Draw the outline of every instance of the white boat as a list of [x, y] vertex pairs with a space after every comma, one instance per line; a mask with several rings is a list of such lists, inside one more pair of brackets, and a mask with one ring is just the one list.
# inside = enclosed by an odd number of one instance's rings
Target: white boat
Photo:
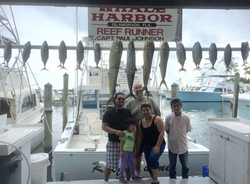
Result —
[[[218, 64], [214, 67], [218, 70], [214, 71], [210, 71], [211, 66], [211, 63], [207, 62], [206, 62], [202, 68], [203, 75], [200, 75], [196, 77], [195, 76], [194, 83], [189, 86], [188, 86], [184, 89], [180, 86], [181, 87], [178, 92], [178, 97], [184, 102], [218, 102], [222, 101], [221, 94], [228, 93], [232, 93], [234, 88], [233, 83], [231, 82], [226, 81], [227, 78], [232, 77], [234, 76], [232, 75], [220, 75], [226, 71], [223, 61], [218, 61]], [[171, 91], [169, 90], [163, 90], [167, 99], [171, 99]], [[179, 83], [176, 84], [180, 85]]]
[[[31, 80], [36, 81], [27, 61], [24, 66], [21, 56], [22, 52], [19, 49], [17, 53], [12, 51], [12, 57], [10, 55], [10, 59], [7, 64], [2, 57], [1, 59], [0, 70], [0, 115], [7, 114], [7, 125], [20, 124], [37, 124], [43, 122], [43, 113], [44, 109], [41, 100], [40, 89], [37, 83], [33, 84], [30, 83]], [[0, 43], [3, 44], [10, 42], [13, 44], [20, 44], [16, 36], [16, 32], [12, 28], [9, 23], [5, 23], [9, 19], [6, 17], [1, 17], [1, 26], [9, 32], [15, 39], [8, 38], [1, 35], [0, 38]], [[31, 149], [33, 149], [42, 141], [44, 136], [42, 131], [40, 134], [32, 139], [32, 145]], [[17, 54], [14, 56], [13, 55], [13, 53]], [[0, 14], [3, 16], [4, 14]]]
[[[249, 93], [245, 93], [239, 94], [238, 99], [238, 104], [237, 117], [240, 118], [248, 120], [250, 120], [250, 113], [249, 115], [250, 109], [250, 93], [248, 92]], [[224, 95], [220, 95], [225, 99], [231, 100], [230, 101], [232, 104], [233, 102], [233, 94], [222, 94]]]
[[[93, 90], [97, 91], [97, 104], [96, 108], [86, 109], [88, 108], [83, 108], [84, 99], [80, 98], [79, 99], [77, 107], [81, 108], [78, 114], [79, 115], [77, 119], [68, 122], [64, 131], [53, 153], [53, 165], [55, 176], [52, 177], [57, 181], [61, 180], [63, 178], [64, 181], [81, 180], [103, 179], [103, 171], [105, 164], [106, 152], [107, 134], [101, 130], [101, 121], [104, 111], [104, 106], [100, 105], [101, 103], [100, 99], [101, 97], [100, 91], [110, 87], [106, 84], [101, 83], [103, 80], [101, 76], [89, 76], [89, 84], [78, 86], [77, 90], [78, 92], [78, 97], [84, 96], [84, 91], [89, 90]], [[190, 138], [189, 139], [188, 143], [190, 175], [202, 175], [202, 166], [208, 164], [209, 150], [205, 147]], [[159, 176], [168, 176], [169, 172], [168, 149], [166, 147], [164, 152], [160, 159], [160, 171]], [[160, 96], [158, 90], [158, 86], [151, 85], [149, 89], [155, 101], [160, 102]], [[142, 165], [143, 176], [148, 176], [146, 164], [143, 156]], [[128, 88], [126, 83], [117, 86], [117, 90], [129, 89]], [[112, 172], [110, 178], [116, 178], [118, 175], [118, 170]], [[179, 163], [177, 166], [178, 173], [181, 173], [181, 167]], [[98, 123], [94, 132], [92, 122]], [[96, 120], [98, 121], [91, 121], [91, 117]]]
[[[53, 90], [52, 99], [52, 106], [62, 106], [63, 100], [63, 90]], [[72, 104], [75, 99], [74, 92], [73, 90], [68, 90], [68, 104]]]

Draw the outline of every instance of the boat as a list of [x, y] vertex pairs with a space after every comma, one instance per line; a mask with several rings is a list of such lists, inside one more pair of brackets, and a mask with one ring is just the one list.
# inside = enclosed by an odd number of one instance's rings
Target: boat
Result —
[[[178, 97], [184, 102], [220, 102], [222, 101], [221, 94], [228, 93], [232, 93], [234, 88], [233, 83], [226, 80], [227, 79], [231, 77], [234, 77], [234, 75], [224, 75], [225, 70], [224, 61], [218, 61], [217, 65], [215, 66], [216, 70], [217, 71], [211, 71], [210, 69], [212, 65], [207, 61], [205, 61], [204, 65], [201, 69], [202, 72], [195, 77], [194, 79], [194, 83], [190, 85], [186, 85], [185, 90], [182, 86], [178, 91]], [[171, 99], [171, 91], [167, 90], [163, 90], [167, 99]], [[175, 83], [178, 84], [179, 86], [179, 83]]]
[[[88, 70], [87, 72], [88, 80], [89, 82], [85, 84], [80, 84], [77, 88], [78, 103], [77, 108], [78, 115], [77, 119], [68, 122], [53, 152], [53, 161], [52, 166], [54, 169], [54, 175], [53, 177], [55, 181], [63, 181], [103, 179], [103, 171], [105, 164], [106, 150], [106, 146], [108, 139], [107, 134], [101, 128], [103, 114], [105, 111], [105, 105], [103, 105], [101, 91], [108, 90], [109, 86], [105, 78], [100, 75], [89, 75]], [[208, 164], [209, 150], [195, 140], [188, 138], [190, 175], [202, 175], [202, 166]], [[166, 147], [164, 152], [160, 159], [160, 171], [159, 176], [168, 176], [169, 172], [168, 150]], [[157, 82], [151, 81], [148, 88], [151, 93], [154, 100], [160, 104], [161, 97], [158, 89]], [[120, 75], [119, 73], [117, 91], [127, 90], [128, 88], [126, 80], [126, 75]], [[90, 96], [95, 94], [97, 106], [93, 107], [86, 108], [86, 100], [82, 97], [86, 97], [87, 90]], [[146, 163], [143, 156], [142, 165], [142, 175], [147, 177], [148, 175]], [[110, 178], [117, 178], [119, 169], [115, 171], [112, 171]], [[136, 77], [137, 82], [143, 83], [142, 81], [142, 77]], [[181, 167], [178, 163], [177, 168], [178, 172], [181, 173]], [[124, 76], [123, 80], [119, 80], [121, 76]], [[142, 69], [141, 65], [138, 69]], [[113, 106], [110, 104], [109, 108]], [[141, 75], [142, 71], [138, 74]], [[121, 66], [122, 69], [125, 66]]]
[[[18, 125], [30, 125], [34, 124], [43, 123], [43, 113], [44, 109], [41, 99], [40, 88], [37, 82], [33, 83], [29, 81], [36, 81], [28, 62], [24, 63], [21, 56], [22, 53], [20, 48], [17, 53], [15, 51], [16, 56], [9, 57], [8, 61], [4, 61], [4, 58], [1, 59], [0, 70], [0, 115], [7, 115], [7, 122], [5, 126], [17, 124]], [[5, 23], [9, 19], [6, 17], [2, 17], [1, 26], [5, 29], [12, 35], [14, 39], [8, 37], [0, 36], [0, 43], [3, 44], [11, 43], [12, 44], [20, 44], [20, 43], [16, 36], [16, 32], [12, 28], [9, 23]], [[31, 148], [32, 150], [39, 145], [42, 141], [44, 136], [42, 130], [37, 136], [33, 138], [31, 142], [32, 146]]]
[[[63, 90], [53, 90], [52, 99], [52, 106], [62, 106], [63, 102]], [[72, 104], [74, 104], [72, 103], [76, 100], [74, 94], [74, 90], [70, 89], [72, 90], [68, 90], [68, 98], [69, 102], [67, 103]]]
[[[250, 94], [249, 92], [247, 93], [240, 93], [238, 97], [238, 104], [237, 117], [240, 118], [248, 120], [250, 120], [250, 114], [249, 116], [250, 108]], [[233, 102], [233, 98], [234, 98], [233, 94], [222, 94], [224, 95], [220, 95], [225, 99], [228, 99], [232, 104]]]

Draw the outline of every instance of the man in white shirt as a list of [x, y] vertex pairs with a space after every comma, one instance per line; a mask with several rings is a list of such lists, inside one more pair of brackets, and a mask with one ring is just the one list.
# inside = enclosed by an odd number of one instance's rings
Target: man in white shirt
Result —
[[165, 117], [165, 129], [168, 135], [168, 139], [169, 159], [170, 167], [169, 174], [170, 178], [174, 179], [175, 178], [176, 180], [176, 172], [175, 167], [176, 169], [177, 156], [179, 155], [180, 162], [182, 165], [182, 178], [188, 178], [189, 167], [188, 166], [188, 147], [187, 136], [187, 132], [190, 132], [192, 129], [190, 123], [190, 119], [188, 116], [181, 112], [182, 105], [182, 101], [178, 98], [173, 98], [170, 103], [173, 113]]

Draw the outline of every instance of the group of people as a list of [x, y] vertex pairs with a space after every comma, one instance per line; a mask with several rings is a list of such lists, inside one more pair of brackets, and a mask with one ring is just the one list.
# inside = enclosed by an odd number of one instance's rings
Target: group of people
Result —
[[[146, 162], [149, 173], [152, 179], [152, 184], [159, 184], [158, 178], [159, 168], [159, 159], [164, 151], [166, 144], [164, 137], [164, 129], [168, 135], [169, 164], [170, 166], [169, 174], [170, 178], [176, 178], [176, 168], [177, 156], [179, 155], [180, 162], [182, 165], [182, 178], [188, 178], [189, 167], [188, 166], [188, 155], [187, 132], [191, 131], [190, 118], [181, 112], [182, 104], [181, 100], [177, 98], [172, 99], [170, 103], [173, 113], [165, 117], [165, 126], [162, 119], [159, 105], [150, 97], [145, 97], [142, 92], [143, 86], [139, 83], [134, 84], [134, 92], [136, 96], [136, 99], [130, 99], [124, 108], [125, 98], [124, 93], [117, 93], [115, 96], [115, 107], [107, 111], [103, 116], [102, 129], [108, 133], [108, 142], [106, 146], [106, 164], [104, 170], [104, 180], [108, 181], [112, 170], [116, 171], [119, 167], [119, 162], [121, 157], [121, 162], [119, 174], [119, 179], [122, 183], [126, 183], [126, 180], [136, 180], [142, 179], [141, 170], [142, 153], [144, 152]], [[123, 177], [124, 171], [126, 174], [126, 179]]]

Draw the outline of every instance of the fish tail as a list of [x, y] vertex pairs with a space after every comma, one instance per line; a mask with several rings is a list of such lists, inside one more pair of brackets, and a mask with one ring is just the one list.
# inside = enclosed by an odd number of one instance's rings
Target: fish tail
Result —
[[182, 68], [177, 71], [179, 72], [184, 71], [184, 72], [188, 71], [182, 67]]
[[141, 92], [141, 94], [139, 94], [139, 99], [140, 97], [143, 93], [143, 92], [147, 87], [144, 86]]
[[63, 69], [67, 70], [63, 65], [59, 70]]
[[147, 101], [148, 100], [149, 94], [149, 92], [147, 87], [148, 86], [144, 87], [145, 93], [147, 97]]
[[136, 99], [135, 95], [132, 93], [132, 91], [130, 91], [130, 92], [126, 97], [125, 99], [129, 98], [127, 97], [132, 97]]
[[163, 83], [167, 89], [168, 91], [168, 89], [165, 79], [162, 79], [162, 80], [158, 89], [158, 91]]
[[164, 81], [163, 83], [166, 87], [168, 91], [168, 87], [165, 80]]
[[39, 71], [41, 71], [45, 70], [49, 72], [46, 68], [45, 66], [42, 70]]
[[201, 68], [199, 66], [197, 67], [192, 71], [199, 70], [200, 72]]
[[84, 70], [80, 67], [78, 67], [74, 70], [76, 71], [77, 70], [82, 70], [80, 71]]
[[158, 91], [163, 83], [163, 78], [159, 86]]
[[113, 96], [110, 96], [110, 97], [107, 103], [106, 102], [105, 112], [107, 110], [108, 106], [110, 103], [111, 102], [113, 102], [117, 112], [118, 112], [116, 106], [115, 105], [115, 101]]
[[246, 60], [245, 63], [244, 61], [242, 66], [246, 66], [246, 64], [248, 64]]
[[210, 69], [211, 70], [215, 70], [216, 72], [216, 70], [213, 65]]

